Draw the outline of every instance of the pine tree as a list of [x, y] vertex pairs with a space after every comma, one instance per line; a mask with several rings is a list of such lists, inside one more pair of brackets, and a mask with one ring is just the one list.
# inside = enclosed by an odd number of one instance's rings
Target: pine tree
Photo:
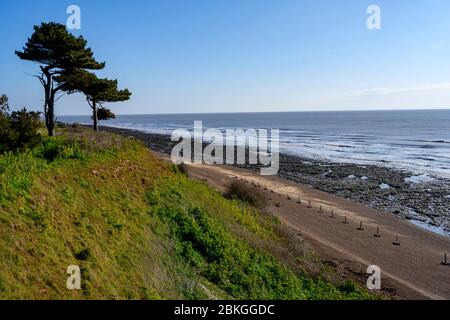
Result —
[[66, 26], [52, 22], [42, 24], [34, 27], [34, 32], [28, 40], [22, 51], [16, 51], [16, 55], [21, 59], [31, 61], [39, 64], [41, 72], [37, 77], [44, 88], [45, 95], [44, 108], [45, 121], [49, 136], [53, 136], [56, 121], [55, 116], [55, 102], [60, 98], [55, 96], [60, 92], [65, 91], [66, 85], [64, 82], [56, 82], [54, 79], [62, 74], [68, 74], [72, 71], [81, 69], [88, 70], [97, 70], [105, 68], [105, 63], [98, 62], [94, 59], [92, 50], [87, 47], [87, 42], [82, 36], [76, 37], [67, 31]]
[[65, 84], [65, 89], [69, 94], [77, 92], [83, 93], [92, 110], [92, 117], [94, 124], [94, 130], [98, 132], [98, 121], [116, 117], [110, 110], [103, 107], [103, 103], [108, 103], [126, 101], [130, 99], [131, 93], [128, 89], [120, 90], [118, 88], [118, 80], [103, 79], [99, 78], [94, 74], [80, 69], [75, 71], [71, 70], [68, 74], [63, 74], [55, 80]]

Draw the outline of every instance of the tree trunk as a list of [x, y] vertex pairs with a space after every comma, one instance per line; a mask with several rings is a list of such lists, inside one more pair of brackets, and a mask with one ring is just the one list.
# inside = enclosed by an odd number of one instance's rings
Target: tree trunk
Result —
[[93, 113], [94, 129], [95, 133], [96, 132], [100, 131], [98, 129], [98, 118], [96, 102], [94, 100], [92, 104]]
[[54, 128], [55, 124], [54, 113], [54, 103], [55, 93], [52, 87], [52, 81], [53, 81], [51, 73], [47, 70], [43, 68], [43, 72], [47, 80], [43, 83], [45, 91], [45, 102], [44, 109], [45, 121], [47, 130], [50, 137], [54, 135]]
[[54, 108], [55, 92], [52, 90], [48, 104], [48, 122], [49, 122], [47, 127], [48, 133], [50, 137], [54, 136], [55, 118]]
[[48, 105], [48, 109], [46, 117], [49, 119], [46, 122], [46, 123], [48, 134], [50, 137], [54, 136], [54, 128], [55, 124], [54, 113], [54, 101], [49, 101]]

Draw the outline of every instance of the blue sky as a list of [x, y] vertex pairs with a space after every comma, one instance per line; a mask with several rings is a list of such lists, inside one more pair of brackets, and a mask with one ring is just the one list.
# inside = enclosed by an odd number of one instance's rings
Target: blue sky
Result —
[[[133, 93], [132, 101], [109, 106], [115, 111], [122, 114], [161, 113], [232, 112], [327, 110], [409, 109], [414, 108], [450, 108], [450, 0], [344, 0], [134, 0], [38, 1], [0, 1], [0, 31], [1, 47], [0, 92], [8, 95], [13, 108], [26, 106], [32, 109], [41, 109], [43, 92], [37, 80], [27, 74], [38, 72], [37, 64], [18, 60], [13, 51], [23, 46], [34, 25], [44, 21], [66, 22], [66, 8], [72, 4], [79, 5], [82, 13], [82, 29], [73, 34], [86, 36], [98, 60], [107, 61], [107, 67], [98, 75], [118, 78], [120, 86], [129, 88]], [[88, 114], [90, 110], [80, 95], [61, 98], [57, 106], [57, 115]], [[382, 30], [371, 31], [366, 28], [367, 6], [377, 4], [382, 12]]]

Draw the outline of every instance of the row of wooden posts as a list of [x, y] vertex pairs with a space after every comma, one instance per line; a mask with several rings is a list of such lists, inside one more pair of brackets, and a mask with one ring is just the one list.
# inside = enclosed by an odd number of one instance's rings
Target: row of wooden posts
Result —
[[[395, 246], [400, 246], [400, 238], [398, 234], [397, 234], [394, 239], [392, 243]], [[450, 262], [447, 258], [447, 253], [444, 253], [444, 258], [441, 263], [442, 265], [449, 266]], [[374, 237], [379, 238], [383, 237], [378, 226], [374, 235]], [[362, 219], [357, 229], [359, 231], [363, 231], [365, 230]], [[262, 187], [260, 183], [256, 183], [253, 179], [251, 184], [256, 187], [260, 188]], [[336, 218], [335, 214], [334, 209], [330, 209], [330, 218]], [[312, 209], [313, 207], [311, 201], [307, 201], [307, 209]], [[346, 214], [344, 217], [343, 224], [349, 224]], [[272, 193], [275, 193], [275, 191], [271, 190], [266, 186], [264, 186], [264, 190], [269, 191]], [[319, 207], [319, 213], [325, 212], [321, 204]], [[302, 201], [300, 197], [298, 197], [297, 204], [302, 204]], [[287, 199], [292, 200], [291, 196], [287, 193]], [[241, 176], [240, 180], [247, 182], [249, 182]], [[238, 179], [238, 176], [234, 176], [235, 179]], [[281, 196], [281, 194], [278, 195]]]

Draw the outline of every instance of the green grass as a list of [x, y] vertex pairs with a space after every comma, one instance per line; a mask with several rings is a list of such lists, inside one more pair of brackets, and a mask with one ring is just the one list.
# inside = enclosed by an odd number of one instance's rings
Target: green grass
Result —
[[[362, 299], [375, 297], [354, 283], [340, 278], [321, 264], [299, 238], [291, 234], [274, 218], [236, 200], [227, 200], [218, 192], [201, 183], [190, 180], [175, 167], [164, 164], [136, 141], [104, 133], [95, 135], [86, 130], [65, 128], [57, 138], [46, 138], [36, 149], [20, 154], [0, 155], [0, 299], [242, 299]], [[82, 271], [82, 291], [70, 291], [66, 289], [66, 270], [69, 265], [79, 265]]]
[[[278, 221], [238, 201], [225, 200], [222, 195], [203, 184], [191, 181], [183, 175], [163, 179], [147, 196], [154, 215], [159, 221], [156, 232], [162, 237], [172, 239], [173, 256], [196, 273], [200, 282], [202, 278], [215, 285], [231, 299], [370, 299], [375, 297], [362, 290], [355, 282], [340, 280], [332, 283], [319, 276], [308, 275], [297, 258], [292, 256], [290, 262], [283, 263], [283, 248], [291, 236], [279, 225]], [[301, 256], [314, 260], [312, 254], [303, 252]], [[193, 289], [187, 296], [196, 297], [197, 292]]]

